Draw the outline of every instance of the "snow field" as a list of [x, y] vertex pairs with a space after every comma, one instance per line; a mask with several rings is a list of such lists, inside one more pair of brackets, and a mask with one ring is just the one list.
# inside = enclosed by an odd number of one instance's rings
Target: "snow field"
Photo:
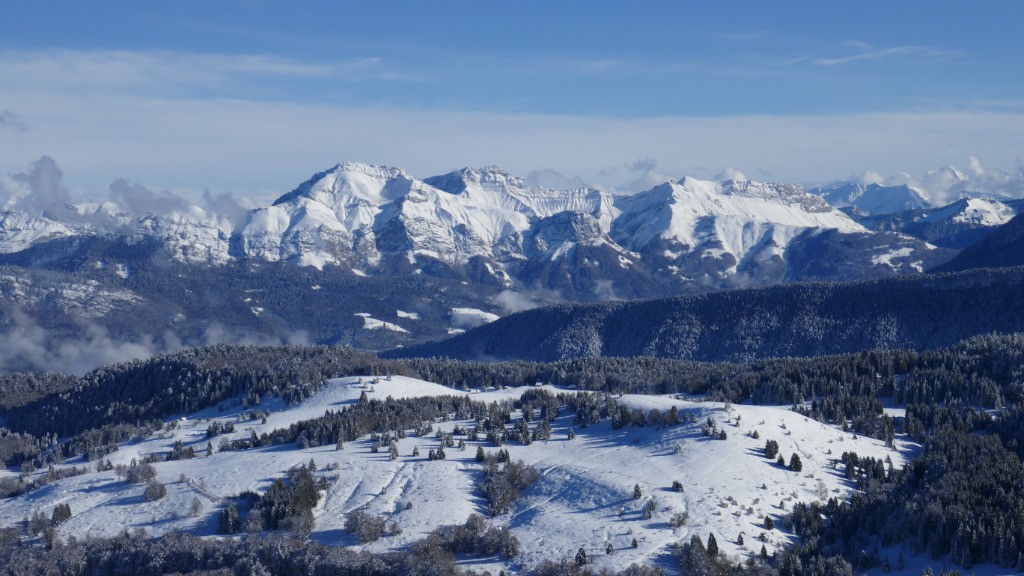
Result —
[[[704, 540], [713, 532], [723, 553], [739, 556], [759, 553], [762, 543], [758, 538], [765, 531], [768, 553], [790, 540], [778, 521], [798, 502], [847, 495], [851, 488], [831, 462], [847, 450], [882, 459], [889, 455], [898, 468], [909, 446], [898, 441], [899, 452], [884, 448], [882, 441], [854, 436], [781, 407], [735, 405], [681, 400], [665, 396], [625, 395], [615, 401], [644, 410], [677, 408], [697, 421], [670, 428], [630, 427], [614, 430], [608, 421], [586, 428], [575, 427], [576, 439], [566, 439], [574, 417], [564, 408], [554, 423], [552, 439], [524, 446], [512, 440], [504, 445], [514, 460], [523, 460], [541, 474], [508, 514], [489, 519], [493, 524], [507, 526], [521, 542], [522, 554], [509, 565], [496, 559], [471, 559], [475, 570], [526, 569], [542, 561], [571, 558], [582, 545], [597, 568], [621, 569], [632, 563], [668, 563], [672, 545], [696, 533]], [[411, 378], [352, 377], [332, 380], [321, 392], [294, 407], [269, 398], [257, 408], [271, 412], [266, 421], [240, 419], [242, 407], [211, 408], [174, 422], [145, 440], [124, 444], [108, 457], [115, 465], [170, 450], [177, 440], [197, 450], [198, 458], [154, 464], [160, 482], [167, 484], [168, 496], [153, 503], [142, 498], [143, 485], [129, 485], [112, 471], [67, 478], [21, 497], [8, 500], [0, 510], [0, 525], [13, 525], [38, 510], [48, 515], [57, 503], [70, 503], [73, 516], [58, 528], [61, 536], [112, 535], [124, 529], [144, 528], [152, 536], [179, 529], [212, 536], [223, 500], [246, 490], [262, 491], [292, 468], [315, 460], [319, 474], [334, 479], [314, 511], [316, 522], [311, 538], [324, 543], [360, 546], [343, 528], [345, 513], [363, 509], [401, 527], [401, 532], [364, 546], [371, 551], [399, 550], [441, 525], [463, 523], [472, 512], [486, 514], [486, 503], [476, 486], [482, 475], [474, 457], [478, 445], [490, 454], [498, 450], [485, 440], [467, 443], [466, 451], [448, 447], [446, 461], [428, 461], [427, 452], [440, 444], [434, 435], [399, 439], [397, 461], [390, 461], [386, 450], [373, 454], [368, 437], [343, 445], [297, 449], [295, 444], [206, 455], [206, 427], [214, 421], [234, 423], [235, 432], [210, 439], [215, 451], [222, 438], [239, 439], [267, 432], [353, 404], [364, 392], [370, 398], [466, 395], [483, 402], [517, 399], [528, 387], [470, 393]], [[804, 463], [802, 473], [789, 472], [763, 456], [765, 440], [776, 439], [785, 458], [797, 452]], [[701, 427], [709, 417], [729, 436], [723, 441], [702, 436]], [[674, 528], [669, 522], [677, 511], [688, 514], [687, 524]], [[440, 422], [433, 428], [449, 431], [457, 424], [472, 427], [473, 422]], [[643, 508], [652, 497], [657, 504], [651, 519], [644, 518]], [[764, 531], [762, 521], [767, 514], [776, 520], [776, 530]], [[199, 501], [203, 512], [195, 518], [188, 513], [194, 499]], [[673, 480], [683, 483], [684, 493], [672, 491]], [[642, 498], [633, 499], [634, 484], [641, 486]], [[608, 542], [615, 548], [612, 556], [604, 553]], [[748, 436], [757, 429], [760, 439]], [[417, 446], [421, 456], [410, 456]]]

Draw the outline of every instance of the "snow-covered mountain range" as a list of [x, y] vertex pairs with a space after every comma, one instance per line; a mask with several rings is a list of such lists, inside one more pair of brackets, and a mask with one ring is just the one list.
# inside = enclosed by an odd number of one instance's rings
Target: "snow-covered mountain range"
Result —
[[[0, 253], [14, 253], [59, 237], [113, 234], [157, 239], [172, 259], [188, 264], [222, 265], [232, 260], [282, 262], [321, 269], [328, 264], [348, 268], [359, 274], [392, 273], [435, 273], [440, 268], [499, 286], [569, 290], [573, 299], [596, 299], [600, 282], [612, 282], [623, 297], [733, 285], [737, 279], [759, 283], [798, 279], [786, 265], [786, 252], [816, 232], [831, 231], [882, 247], [899, 242], [902, 256], [879, 265], [871, 259], [879, 254], [846, 254], [865, 277], [915, 271], [931, 263], [933, 250], [926, 243], [884, 232], [884, 240], [842, 212], [799, 186], [751, 181], [704, 181], [688, 177], [627, 197], [592, 189], [554, 190], [536, 187], [498, 168], [464, 169], [421, 180], [398, 168], [345, 162], [314, 176], [268, 206], [255, 208], [236, 221], [190, 204], [164, 202], [164, 211], [143, 212], [131, 207], [131, 193], [121, 191], [121, 202], [84, 203], [40, 210], [7, 210], [0, 219]], [[624, 270], [635, 276], [637, 288], [619, 288]]]
[[[710, 181], [687, 177], [628, 196], [590, 188], [556, 190], [536, 186], [499, 168], [466, 168], [422, 180], [398, 168], [346, 162], [316, 174], [268, 206], [246, 206], [207, 196], [202, 206], [125, 181], [114, 182], [107, 200], [72, 202], [53, 160], [43, 159], [27, 174], [0, 183], [9, 194], [0, 213], [0, 326], [15, 338], [27, 326], [41, 326], [40, 350], [51, 337], [75, 338], [94, 333], [89, 342], [152, 342], [146, 350], [176, 349], [179, 345], [227, 341], [284, 341], [341, 342], [376, 350], [441, 338], [467, 328], [457, 310], [472, 309], [489, 318], [547, 303], [657, 298], [718, 289], [801, 281], [870, 279], [918, 273], [937, 267], [1017, 213], [1017, 203], [969, 197], [946, 207], [882, 213], [905, 207], [905, 203], [835, 207], [825, 200], [863, 201], [884, 196], [882, 187], [848, 187], [843, 197], [796, 185], [739, 179]], [[44, 353], [38, 362], [17, 365], [22, 369], [53, 363]], [[902, 187], [896, 199], [914, 197], [912, 187]], [[80, 370], [77, 351], [72, 369]]]

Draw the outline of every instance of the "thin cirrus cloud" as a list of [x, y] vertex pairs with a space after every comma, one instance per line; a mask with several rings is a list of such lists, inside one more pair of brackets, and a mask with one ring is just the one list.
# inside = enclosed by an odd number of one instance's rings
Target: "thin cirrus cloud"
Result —
[[925, 46], [900, 46], [878, 49], [868, 44], [860, 42], [851, 42], [853, 46], [861, 50], [857, 53], [842, 57], [822, 58], [817, 58], [810, 61], [816, 65], [830, 67], [865, 61], [875, 61], [898, 57], [908, 57], [912, 56], [923, 57], [938, 57], [951, 55], [950, 51], [939, 50]]
[[0, 51], [0, 78], [9, 80], [19, 90], [43, 89], [47, 91], [64, 89], [127, 90], [138, 93], [174, 94], [191, 90], [213, 89], [230, 91], [270, 80], [279, 85], [288, 80], [321, 80], [335, 82], [353, 82], [369, 80], [410, 81], [417, 77], [388, 68], [381, 57], [366, 57], [330, 62], [307, 62], [269, 55], [200, 54], [165, 51], [92, 50], [85, 51], [59, 49], [34, 52]]

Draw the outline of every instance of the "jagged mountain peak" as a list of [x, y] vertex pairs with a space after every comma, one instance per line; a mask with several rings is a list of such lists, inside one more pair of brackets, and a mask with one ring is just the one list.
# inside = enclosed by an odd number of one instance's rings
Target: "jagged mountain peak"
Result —
[[489, 165], [480, 168], [474, 167], [465, 167], [460, 171], [468, 177], [480, 182], [514, 182], [523, 188], [527, 187], [525, 179], [513, 175], [502, 167], [495, 165]]
[[273, 206], [296, 202], [300, 198], [307, 198], [329, 206], [348, 201], [361, 200], [378, 204], [394, 200], [408, 192], [414, 182], [418, 182], [402, 169], [387, 166], [354, 162], [342, 162], [329, 169], [315, 174], [291, 192], [280, 197], [274, 202]]
[[336, 165], [326, 172], [336, 174], [340, 176], [347, 174], [361, 174], [372, 178], [384, 180], [403, 178], [412, 179], [404, 169], [383, 165], [353, 161], [344, 161]]
[[514, 176], [498, 166], [489, 166], [483, 168], [465, 167], [442, 175], [426, 178], [424, 182], [441, 190], [455, 195], [466, 194], [475, 192], [488, 194], [509, 195], [520, 197], [527, 193], [530, 188], [525, 179]]
[[957, 181], [963, 181], [967, 179], [967, 177], [964, 172], [951, 165], [947, 165], [929, 172], [926, 174], [941, 174], [946, 175]]

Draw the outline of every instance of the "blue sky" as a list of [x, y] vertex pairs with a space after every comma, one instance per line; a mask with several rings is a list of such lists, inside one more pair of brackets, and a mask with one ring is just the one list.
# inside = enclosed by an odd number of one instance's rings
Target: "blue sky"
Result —
[[0, 173], [20, 172], [42, 154], [53, 156], [64, 170], [66, 185], [89, 191], [122, 177], [159, 187], [185, 191], [206, 188], [269, 196], [286, 190], [314, 172], [344, 159], [393, 164], [422, 177], [464, 165], [499, 164], [517, 173], [561, 174], [597, 185], [625, 188], [685, 174], [709, 177], [730, 166], [756, 177], [814, 183], [865, 171], [918, 173], [947, 164], [965, 165], [972, 154], [991, 167], [1015, 171], [1024, 153], [1024, 45], [1019, 29], [1024, 3], [1017, 2], [546, 2], [183, 2], [82, 2], [14, 4], [0, 23]]

